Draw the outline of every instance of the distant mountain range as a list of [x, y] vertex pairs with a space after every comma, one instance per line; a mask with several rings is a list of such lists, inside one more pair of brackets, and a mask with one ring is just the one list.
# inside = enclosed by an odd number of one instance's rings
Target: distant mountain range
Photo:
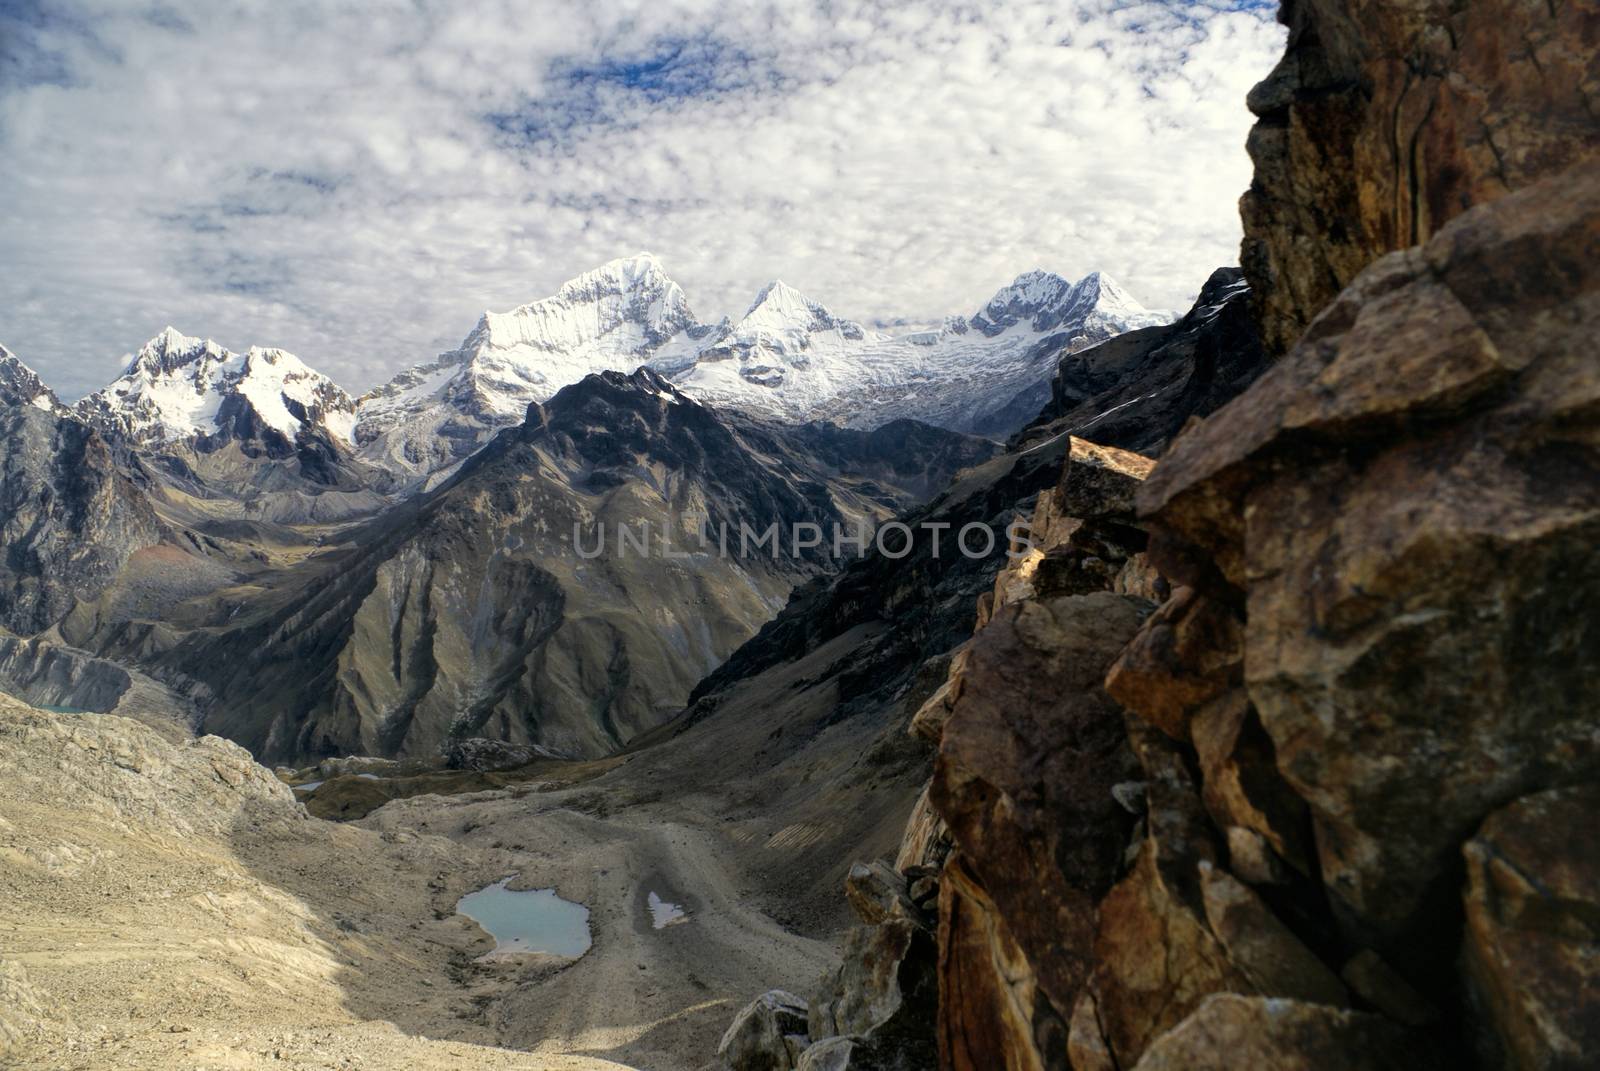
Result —
[[[405, 371], [359, 400], [285, 350], [254, 346], [242, 354], [169, 327], [144, 345], [117, 380], [76, 404], [75, 413], [117, 447], [184, 459], [179, 467], [216, 468], [218, 452], [292, 470], [324, 487], [346, 484], [352, 466], [372, 466], [409, 481], [449, 468], [482, 447], [497, 431], [520, 423], [530, 406], [593, 373], [651, 368], [697, 401], [774, 422], [798, 424], [821, 420], [867, 430], [907, 417], [959, 432], [1003, 439], [1029, 421], [1050, 396], [1050, 382], [1061, 357], [1126, 331], [1169, 323], [1175, 317], [1146, 309], [1108, 276], [1095, 272], [1075, 283], [1042, 270], [1023, 274], [971, 317], [952, 317], [936, 328], [890, 335], [843, 318], [779, 280], [764, 287], [742, 317], [708, 324], [697, 319], [683, 290], [648, 253], [611, 262], [568, 281], [552, 296], [503, 313], [486, 312], [459, 348]], [[0, 392], [52, 410], [65, 409], [34, 374], [7, 352], [0, 376]]]
[[394, 469], [421, 473], [441, 468], [471, 453], [498, 429], [520, 420], [528, 405], [593, 372], [650, 367], [701, 403], [794, 425], [822, 419], [866, 430], [907, 417], [957, 431], [1002, 438], [1030, 420], [1049, 396], [1049, 383], [1061, 355], [1133, 329], [1168, 323], [1175, 317], [1146, 309], [1106, 275], [1094, 273], [1075, 284], [1046, 271], [1025, 273], [970, 318], [952, 318], [936, 329], [889, 336], [843, 318], [779, 280], [764, 287], [742, 317], [709, 324], [698, 322], [681, 287], [667, 275], [657, 258], [647, 253], [610, 262], [565, 283], [554, 296], [502, 313], [486, 312], [459, 349], [405, 372], [360, 400], [356, 436], [363, 456]]

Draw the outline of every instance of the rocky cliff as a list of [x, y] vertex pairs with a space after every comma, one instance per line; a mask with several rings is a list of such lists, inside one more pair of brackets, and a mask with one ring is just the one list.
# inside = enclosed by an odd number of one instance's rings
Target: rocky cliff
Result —
[[[1286, 3], [1292, 37], [1284, 62], [1254, 94], [1256, 181], [1245, 202], [1245, 268], [1275, 363], [1241, 395], [1178, 435], [1159, 463], [1075, 441], [1060, 480], [1034, 511], [1043, 546], [1006, 568], [978, 607], [979, 631], [950, 659], [948, 677], [912, 720], [912, 732], [937, 746], [932, 778], [892, 863], [865, 864], [846, 889], [866, 929], [849, 941], [845, 968], [817, 987], [803, 1031], [781, 994], [745, 1010], [722, 1046], [727, 1067], [901, 1068], [909, 1015], [946, 1069], [1581, 1068], [1600, 1052], [1599, 877], [1586, 831], [1600, 825], [1600, 720], [1595, 716], [1600, 588], [1600, 372], [1591, 342], [1600, 323], [1600, 162], [1595, 161], [1593, 5]], [[920, 996], [937, 980], [937, 1014]]]
[[1557, 173], [1600, 148], [1599, 14], [1591, 3], [1550, 0], [1417, 0], [1284, 0], [1279, 17], [1291, 33], [1284, 59], [1247, 100], [1258, 119], [1248, 142], [1256, 173], [1240, 207], [1245, 229], [1242, 264], [1259, 302], [1263, 334], [1270, 352], [1285, 353], [1319, 312], [1378, 255], [1424, 242], [1462, 211]]

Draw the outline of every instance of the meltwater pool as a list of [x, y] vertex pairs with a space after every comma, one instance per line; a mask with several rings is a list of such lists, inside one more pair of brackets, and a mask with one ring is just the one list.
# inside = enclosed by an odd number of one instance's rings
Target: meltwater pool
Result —
[[583, 955], [591, 946], [588, 907], [559, 898], [553, 889], [514, 891], [507, 888], [512, 878], [508, 878], [464, 897], [457, 903], [457, 912], [475, 921], [497, 941], [494, 954], [545, 953], [574, 958]]

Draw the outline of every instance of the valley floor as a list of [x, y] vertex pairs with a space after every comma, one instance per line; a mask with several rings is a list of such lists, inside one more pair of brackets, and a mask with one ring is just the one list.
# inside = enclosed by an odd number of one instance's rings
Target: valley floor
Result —
[[[144, 725], [119, 717], [49, 713], [0, 699], [0, 1066], [32, 1069], [359, 1068], [635, 1068], [682, 1071], [711, 1067], [720, 1034], [745, 1000], [773, 986], [807, 989], [836, 961], [842, 836], [857, 846], [897, 841], [903, 812], [869, 808], [825, 834], [820, 823], [797, 821], [780, 797], [799, 782], [830, 777], [826, 762], [718, 786], [706, 739], [750, 756], [765, 727], [734, 720], [697, 742], [692, 763], [669, 741], [588, 782], [557, 790], [534, 784], [452, 797], [430, 795], [398, 800], [348, 825], [312, 818], [285, 786], [238, 747], [215, 738], [176, 743]], [[575, 962], [535, 956], [479, 961], [494, 941], [453, 909], [460, 896], [511, 874], [516, 888], [550, 887], [590, 908], [593, 947]], [[647, 903], [650, 892], [687, 909], [688, 922], [655, 930]], [[844, 725], [831, 730], [830, 757], [861, 753]], [[885, 798], [909, 801], [914, 791], [897, 784]]]

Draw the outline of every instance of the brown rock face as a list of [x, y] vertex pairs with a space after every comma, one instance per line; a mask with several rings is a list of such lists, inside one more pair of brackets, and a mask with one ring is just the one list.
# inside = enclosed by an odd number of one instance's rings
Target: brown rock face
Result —
[[1492, 815], [1464, 849], [1468, 870], [1466, 959], [1476, 992], [1498, 1035], [1503, 1065], [1523, 1070], [1591, 1067], [1600, 1047], [1600, 853], [1595, 842], [1600, 825], [1600, 787], [1589, 785], [1528, 796]]
[[1576, 782], [1600, 773], [1600, 730], [1593, 713], [1594, 680], [1600, 679], [1600, 555], [1600, 367], [1592, 347], [1600, 322], [1600, 162], [1592, 162], [1462, 215], [1420, 250], [1391, 255], [1367, 270], [1313, 325], [1300, 345], [1248, 392], [1178, 442], [1141, 491], [1140, 508], [1177, 540], [1209, 549], [1228, 583], [1247, 594], [1246, 683], [1283, 775], [1312, 808], [1323, 877], [1351, 935], [1378, 951], [1448, 919], [1457, 846], [1491, 810], [1536, 786]]
[[940, 1011], [938, 1028], [941, 1066], [952, 1071], [1037, 1071], [1061, 1066], [1067, 1040], [1065, 1030], [1047, 1003], [1041, 1010], [1037, 975], [1008, 930], [997, 906], [967, 870], [959, 854], [945, 867], [940, 886], [939, 967]]
[[1284, 0], [1279, 17], [1290, 29], [1289, 47], [1278, 67], [1250, 94], [1249, 105], [1259, 118], [1248, 140], [1256, 175], [1240, 206], [1245, 228], [1242, 265], [1258, 300], [1263, 338], [1269, 351], [1283, 354], [1334, 296], [1379, 255], [1424, 242], [1459, 213], [1563, 170], [1600, 148], [1600, 10], [1590, 3], [1531, 0]]
[[1078, 991], [1089, 970], [1094, 928], [1094, 905], [1115, 880], [1133, 820], [1112, 795], [1112, 786], [1138, 777], [1119, 710], [1099, 686], [1110, 661], [1135, 633], [1149, 606], [1138, 601], [1104, 592], [1093, 595], [1020, 602], [1004, 608], [972, 642], [960, 695], [945, 726], [930, 798], [950, 827], [968, 870], [1008, 921], [1010, 935], [1032, 966], [1063, 1041]]
[[1189, 717], [1203, 704], [1218, 697], [1242, 682], [1243, 629], [1238, 615], [1219, 601], [1204, 597], [1191, 588], [1181, 588], [1148, 621], [1113, 666], [1106, 680], [1106, 689], [1121, 705], [1179, 741], [1189, 739]]
[[1155, 1042], [1135, 1067], [1135, 1071], [1234, 1071], [1245, 1068], [1269, 1068], [1275, 1071], [1425, 1071], [1438, 1063], [1420, 1042], [1378, 1016], [1288, 1000], [1253, 998], [1229, 994], [1210, 997], [1179, 1026]]

